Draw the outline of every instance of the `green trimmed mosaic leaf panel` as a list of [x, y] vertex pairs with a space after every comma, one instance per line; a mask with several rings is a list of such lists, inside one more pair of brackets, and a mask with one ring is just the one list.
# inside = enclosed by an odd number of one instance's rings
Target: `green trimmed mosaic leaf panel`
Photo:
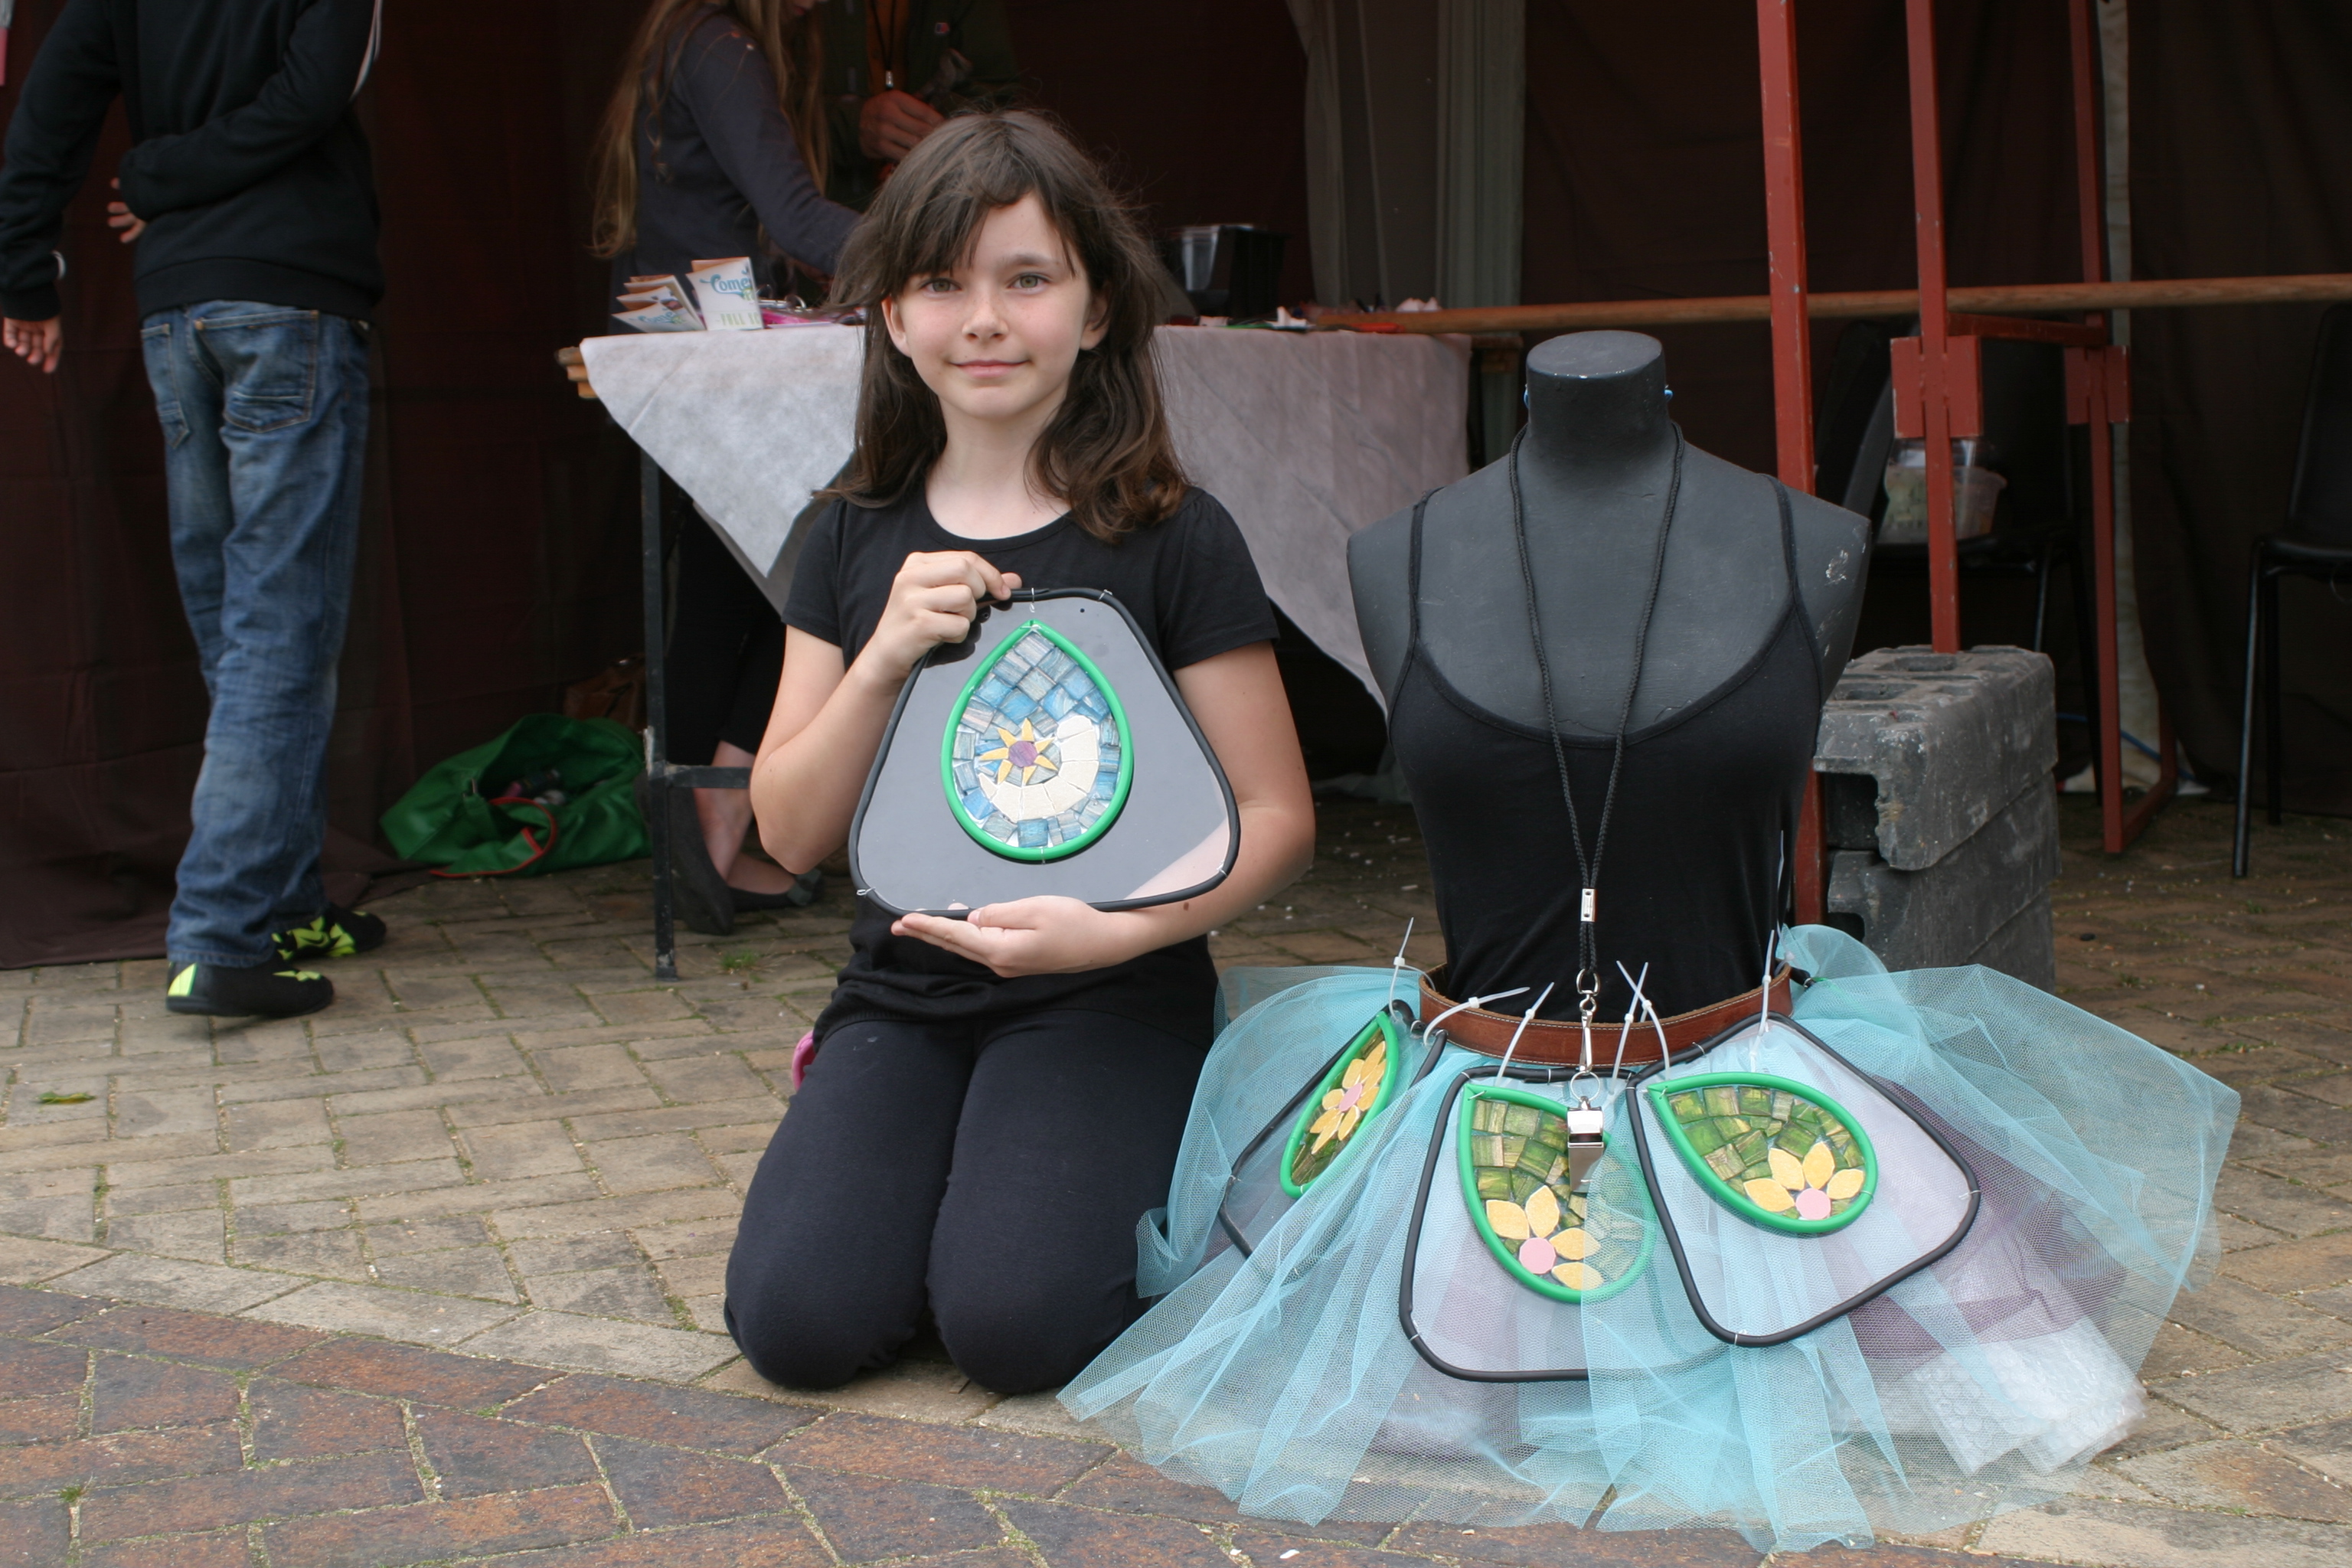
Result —
[[1406, 1039], [1394, 1013], [1385, 1007], [1367, 1024], [1318, 1083], [1297, 1121], [1286, 1147], [1281, 1166], [1281, 1181], [1286, 1194], [1297, 1198], [1339, 1157], [1361, 1126], [1385, 1108], [1402, 1086], [1405, 1071]]
[[1631, 1285], [1649, 1259], [1654, 1234], [1646, 1218], [1600, 1195], [1598, 1181], [1586, 1194], [1571, 1192], [1565, 1107], [1542, 1097], [1496, 1084], [1466, 1088], [1457, 1107], [1459, 1166], [1464, 1194], [1475, 1226], [1500, 1264], [1519, 1282], [1553, 1299], [1572, 1303], [1606, 1299]]
[[1034, 619], [1014, 630], [969, 679], [957, 701], [942, 743], [942, 779], [950, 809], [962, 828], [982, 846], [1009, 858], [1043, 863], [1076, 854], [1098, 838], [1116, 820], [1132, 785], [1133, 763], [1129, 727], [1118, 697], [1100, 669], [1066, 637]]
[[1701, 1186], [1727, 1206], [1755, 1223], [1792, 1234], [1826, 1234], [1859, 1218], [1876, 1189], [1877, 1165], [1871, 1142], [1852, 1115], [1814, 1087], [1759, 1073], [1717, 1073], [1674, 1079], [1647, 1086], [1647, 1094], [1670, 1142]]

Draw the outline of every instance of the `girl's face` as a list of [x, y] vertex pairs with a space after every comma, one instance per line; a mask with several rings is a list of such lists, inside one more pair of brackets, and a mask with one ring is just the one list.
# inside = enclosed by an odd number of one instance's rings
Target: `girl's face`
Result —
[[951, 426], [960, 418], [995, 426], [1043, 425], [1061, 404], [1079, 352], [1099, 343], [1105, 332], [1086, 277], [1034, 195], [988, 215], [967, 258], [952, 272], [916, 278], [881, 306], [891, 338], [941, 403]]

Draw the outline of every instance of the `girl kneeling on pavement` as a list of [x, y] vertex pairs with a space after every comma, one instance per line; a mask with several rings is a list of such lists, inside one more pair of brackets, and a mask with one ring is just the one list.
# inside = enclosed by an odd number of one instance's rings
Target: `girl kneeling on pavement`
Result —
[[1173, 678], [1228, 777], [1238, 811], [1239, 857], [1222, 885], [1186, 901], [1115, 913], [1057, 896], [982, 906], [962, 921], [887, 914], [863, 900], [851, 931], [854, 953], [815, 1028], [820, 1052], [753, 1177], [727, 1276], [728, 1323], [754, 1370], [778, 1384], [823, 1389], [889, 1363], [930, 1313], [954, 1363], [977, 1384], [1010, 1394], [1063, 1384], [1137, 1317], [1135, 1224], [1165, 1197], [1211, 1027], [1214, 976], [1204, 935], [1298, 877], [1312, 858], [1313, 805], [1271, 643], [1276, 625], [1245, 543], [1223, 508], [1183, 481], [1164, 417], [1151, 352], [1160, 265], [1096, 166], [1041, 118], [1011, 111], [951, 120], [900, 163], [846, 248], [835, 300], [866, 306], [868, 341], [854, 465], [803, 552], [786, 614], [788, 657], [751, 789], [763, 845], [783, 868], [806, 871], [841, 847], [902, 683], [934, 646], [962, 641], [979, 605], [1026, 585], [1111, 590]]

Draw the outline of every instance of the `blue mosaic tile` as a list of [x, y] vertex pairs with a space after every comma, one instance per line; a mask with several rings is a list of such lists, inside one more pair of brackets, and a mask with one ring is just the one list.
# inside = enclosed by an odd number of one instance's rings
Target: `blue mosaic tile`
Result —
[[1048, 859], [1077, 851], [1106, 827], [1123, 805], [1129, 760], [1116, 699], [1084, 658], [1039, 624], [1033, 621], [1008, 638], [986, 668], [974, 676], [947, 736], [945, 788], [962, 826], [984, 843], [1020, 858]]

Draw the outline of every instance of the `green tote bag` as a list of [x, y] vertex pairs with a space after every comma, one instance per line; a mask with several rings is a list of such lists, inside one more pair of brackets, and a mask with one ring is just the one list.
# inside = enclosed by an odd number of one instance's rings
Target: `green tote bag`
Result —
[[639, 858], [650, 852], [646, 829], [631, 791], [644, 763], [639, 735], [613, 721], [532, 713], [492, 741], [453, 756], [426, 772], [380, 819], [386, 838], [401, 857], [437, 867], [436, 875], [454, 878], [544, 873]]

